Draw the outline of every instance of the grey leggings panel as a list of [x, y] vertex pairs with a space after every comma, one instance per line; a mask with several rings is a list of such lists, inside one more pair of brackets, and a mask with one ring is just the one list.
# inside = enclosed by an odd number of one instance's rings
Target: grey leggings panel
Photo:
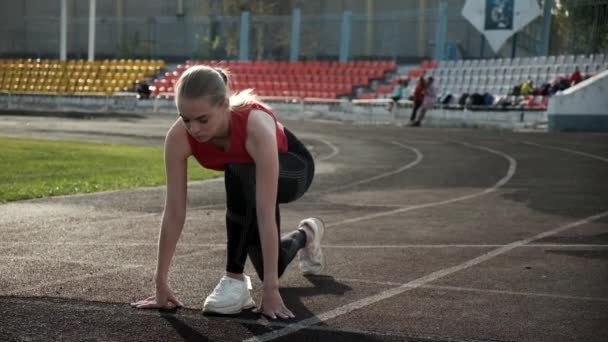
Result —
[[[230, 164], [225, 166], [225, 184], [227, 200], [226, 222], [227, 232], [227, 262], [226, 271], [235, 273], [242, 273], [248, 254], [259, 276], [263, 281], [263, 263], [261, 246], [256, 212], [255, 195], [255, 164], [249, 163], [247, 164]], [[288, 151], [279, 155], [279, 173], [276, 212], [276, 224], [280, 234], [280, 215], [279, 204], [293, 201], [301, 197], [311, 185], [314, 175], [314, 162], [312, 156], [306, 148], [292, 133], [285, 129], [288, 140]], [[285, 269], [295, 256], [298, 250], [306, 244], [306, 235], [301, 231], [297, 230], [281, 237], [279, 244], [279, 255], [278, 276], [281, 276]]]

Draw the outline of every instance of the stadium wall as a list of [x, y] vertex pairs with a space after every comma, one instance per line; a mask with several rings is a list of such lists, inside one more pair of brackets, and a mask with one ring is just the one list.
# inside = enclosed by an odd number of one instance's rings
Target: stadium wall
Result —
[[[19, 94], [0, 94], [0, 113], [12, 115], [101, 116], [106, 115], [175, 115], [176, 111], [174, 101], [168, 99], [138, 100], [132, 96], [110, 96], [104, 97], [35, 95]], [[376, 101], [372, 102], [330, 101], [323, 100], [316, 102], [312, 101], [268, 102], [279, 117], [294, 120], [331, 120], [355, 123], [406, 125], [409, 121], [412, 106], [408, 103], [401, 103], [392, 114], [386, 110], [386, 103]], [[423, 126], [440, 127], [461, 127], [512, 130], [524, 128], [535, 128], [547, 122], [545, 111], [503, 110], [496, 111], [482, 110], [443, 109], [438, 108], [428, 111]]]
[[579, 131], [602, 132], [608, 132], [608, 71], [604, 71], [596, 76], [580, 83], [557, 94], [550, 99], [548, 109], [548, 126], [550, 131]]
[[[145, 58], [160, 59], [180, 63], [187, 59], [238, 59], [238, 40], [234, 37], [240, 26], [240, 16], [236, 13], [224, 13], [222, 2], [212, 1], [184, 0], [183, 14], [178, 13], [177, 1], [110, 0], [97, 2], [96, 37], [95, 58]], [[354, 59], [395, 59], [403, 63], [414, 63], [434, 56], [435, 33], [438, 23], [438, 0], [343, 0], [323, 1], [294, 1], [294, 6], [301, 8], [302, 17], [301, 22], [300, 59], [333, 60], [338, 59], [343, 12], [350, 10], [353, 15], [349, 58]], [[24, 0], [17, 3], [0, 1], [0, 55], [6, 58], [59, 58], [60, 1]], [[251, 14], [249, 41], [249, 58], [253, 60], [288, 60], [290, 50], [289, 43], [293, 5], [286, 2], [271, 15], [261, 16], [253, 10]], [[511, 55], [511, 39], [497, 55], [484, 46], [484, 39], [460, 13], [465, 0], [450, 0], [446, 42], [451, 46], [457, 46], [463, 58], [493, 57], [498, 56], [506, 57]], [[88, 1], [68, 0], [68, 27], [67, 52], [69, 58], [87, 58], [88, 44]], [[220, 37], [220, 56], [208, 56], [203, 38], [213, 36]], [[527, 46], [521, 33], [518, 41], [517, 56], [537, 55], [535, 47]], [[530, 35], [535, 36], [542, 24], [540, 17], [530, 25]]]

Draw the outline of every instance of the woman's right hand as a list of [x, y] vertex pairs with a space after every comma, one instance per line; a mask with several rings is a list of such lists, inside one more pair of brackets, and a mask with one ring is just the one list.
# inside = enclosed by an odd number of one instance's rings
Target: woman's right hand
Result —
[[132, 307], [139, 309], [172, 309], [178, 307], [183, 307], [182, 303], [174, 294], [172, 289], [165, 283], [157, 284], [156, 289], [156, 295], [131, 304]]

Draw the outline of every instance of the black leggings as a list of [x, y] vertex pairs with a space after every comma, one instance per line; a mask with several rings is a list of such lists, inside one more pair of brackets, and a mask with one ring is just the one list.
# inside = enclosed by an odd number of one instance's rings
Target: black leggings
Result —
[[422, 101], [415, 100], [414, 102], [414, 106], [412, 111], [410, 121], [414, 121], [416, 119], [416, 115], [417, 111], [421, 106], [422, 105]]
[[[227, 234], [227, 262], [226, 271], [233, 273], [242, 273], [248, 254], [260, 279], [263, 280], [263, 259], [256, 212], [255, 195], [255, 163], [229, 164], [225, 166], [225, 184], [227, 200], [226, 220]], [[279, 155], [279, 173], [276, 212], [276, 223], [280, 237], [280, 218], [279, 203], [287, 203], [300, 198], [311, 185], [314, 174], [314, 162], [312, 156], [303, 144], [290, 132], [284, 128], [288, 141], [288, 151]], [[278, 276], [280, 277], [289, 263], [293, 260], [298, 250], [306, 245], [306, 234], [300, 230], [296, 230], [279, 239]]]

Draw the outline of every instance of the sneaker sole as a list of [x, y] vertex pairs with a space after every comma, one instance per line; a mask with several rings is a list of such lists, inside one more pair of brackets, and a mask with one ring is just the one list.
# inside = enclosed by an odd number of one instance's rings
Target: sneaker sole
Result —
[[[325, 266], [325, 259], [321, 249], [320, 254], [321, 261], [319, 265], [312, 266], [306, 267], [301, 267], [300, 265], [300, 270], [303, 275], [316, 275], [320, 274], [323, 270]], [[318, 240], [319, 247], [320, 249], [321, 242], [324, 235], [325, 225], [324, 221], [319, 218], [312, 217], [308, 219], [313, 221], [318, 228], [318, 230], [312, 229], [315, 234], [315, 240], [319, 239]]]
[[213, 307], [206, 304], [203, 308], [203, 313], [214, 314], [222, 314], [226, 315], [237, 314], [244, 310], [254, 308], [256, 305], [252, 298], [249, 298], [246, 303], [240, 305], [225, 307]]
[[317, 266], [309, 267], [300, 267], [300, 270], [303, 275], [316, 275], [321, 274], [325, 266], [325, 260], [323, 255], [321, 255], [321, 264]]

